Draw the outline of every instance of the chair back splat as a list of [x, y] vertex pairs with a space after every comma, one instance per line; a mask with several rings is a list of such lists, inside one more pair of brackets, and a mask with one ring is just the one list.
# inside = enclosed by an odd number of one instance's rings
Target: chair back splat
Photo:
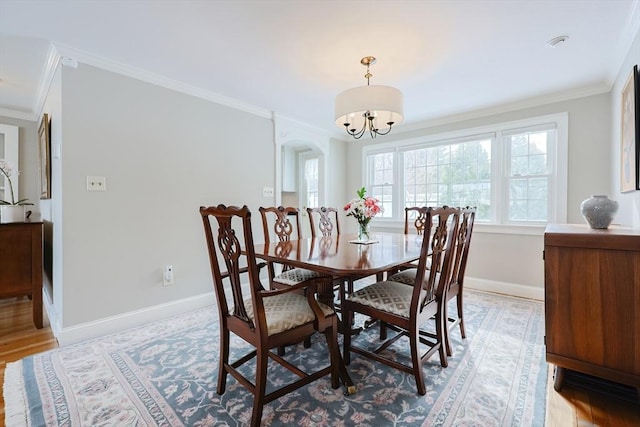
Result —
[[413, 225], [418, 235], [423, 235], [426, 222], [426, 212], [423, 208], [419, 207], [405, 207], [405, 217], [404, 234], [410, 234], [410, 229], [409, 224], [412, 219], [413, 221]]
[[333, 235], [340, 235], [340, 229], [338, 217], [338, 211], [336, 208], [328, 207], [319, 207], [315, 208], [306, 208], [309, 217], [311, 233], [311, 237], [315, 238], [318, 231], [319, 231], [322, 237], [329, 237]]
[[[265, 290], [260, 282], [259, 265], [256, 260], [251, 225], [251, 215], [247, 206], [239, 207], [219, 205], [199, 208], [202, 217], [218, 307], [220, 328], [220, 355], [218, 373], [217, 394], [225, 393], [227, 374], [231, 375], [254, 395], [251, 427], [260, 425], [264, 405], [292, 391], [326, 375], [330, 375], [332, 388], [339, 388], [339, 376], [351, 391], [355, 389], [342, 363], [337, 341], [337, 316], [332, 308], [318, 302], [318, 289], [330, 288], [331, 278], [315, 277], [281, 289]], [[311, 373], [307, 373], [270, 350], [300, 342], [319, 332], [323, 333], [326, 339], [328, 366]], [[271, 388], [280, 387], [267, 393], [267, 370], [269, 357], [299, 377], [296, 381], [283, 384], [274, 381]], [[246, 353], [230, 364], [230, 332], [249, 343]], [[253, 382], [243, 374], [239, 367], [255, 359], [255, 378]], [[248, 274], [250, 296], [243, 295], [241, 275]], [[229, 309], [227, 300], [233, 300], [233, 309]], [[315, 352], [319, 351], [320, 342], [315, 344]]]

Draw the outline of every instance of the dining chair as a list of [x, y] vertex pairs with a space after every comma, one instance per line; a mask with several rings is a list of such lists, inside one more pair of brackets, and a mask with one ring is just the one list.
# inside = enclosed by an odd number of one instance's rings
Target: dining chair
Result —
[[[426, 212], [423, 207], [404, 207], [405, 214], [404, 229], [404, 235], [413, 234], [420, 237], [424, 234], [424, 230], [426, 222]], [[395, 267], [384, 272], [387, 278], [388, 278], [401, 271], [416, 268], [418, 263], [417, 261], [413, 261]], [[366, 327], [370, 326], [371, 321], [367, 323]], [[411, 281], [414, 279], [409, 279], [407, 280]]]
[[306, 208], [310, 223], [311, 237], [314, 239], [319, 231], [322, 237], [328, 237], [340, 234], [340, 227], [338, 217], [338, 209], [331, 207], [317, 207], [315, 208]]
[[[315, 208], [306, 208], [309, 219], [312, 238], [316, 238], [318, 231], [323, 238], [327, 238], [340, 235], [340, 227], [338, 217], [338, 209], [331, 207], [317, 207]], [[338, 300], [334, 306], [339, 313], [341, 310], [341, 302], [344, 298], [346, 294], [353, 292], [354, 288], [354, 282], [363, 277], [334, 277], [334, 290], [338, 295]], [[381, 275], [377, 278], [381, 279]]]
[[[340, 235], [340, 229], [338, 217], [338, 211], [335, 207], [324, 207], [306, 208], [311, 232], [312, 239], [316, 238], [319, 232], [321, 238], [327, 239], [334, 238]], [[339, 300], [343, 299], [344, 289], [343, 284], [346, 280], [347, 286], [347, 292], [353, 289], [353, 278], [334, 277], [334, 290], [338, 292]], [[340, 312], [340, 305], [338, 301], [335, 308]]]
[[[407, 286], [402, 283], [385, 280], [364, 287], [348, 295], [342, 305], [343, 322], [351, 322], [355, 313], [360, 313], [383, 322], [387, 326], [380, 336], [381, 344], [371, 349], [371, 343], [345, 333], [343, 354], [346, 365], [350, 363], [351, 351], [415, 376], [418, 395], [426, 394], [423, 371], [423, 363], [435, 353], [439, 353], [441, 366], [445, 368], [448, 364], [445, 346], [445, 310], [447, 286], [450, 280], [453, 242], [458, 226], [459, 209], [446, 207], [438, 208], [424, 207], [425, 220], [424, 237], [421, 246], [421, 252], [413, 286]], [[398, 361], [393, 352], [389, 354], [385, 352], [389, 347], [402, 337], [408, 337], [411, 361], [411, 366]], [[435, 322], [435, 333], [421, 333], [421, 328], [432, 318]], [[392, 338], [387, 338], [387, 328], [397, 332]], [[421, 345], [428, 347], [425, 352], [421, 353]], [[431, 268], [427, 268], [427, 259], [431, 259]], [[397, 347], [401, 352], [406, 346]]]
[[[445, 318], [447, 326], [446, 333], [446, 347], [447, 355], [452, 356], [452, 349], [450, 337], [450, 332], [455, 326], [459, 326], [462, 339], [466, 338], [464, 325], [463, 292], [464, 277], [466, 269], [471, 237], [477, 208], [468, 206], [460, 209], [459, 222], [454, 244], [454, 252], [451, 270], [451, 279], [447, 287], [447, 302], [456, 297], [457, 317], [450, 316], [448, 312], [448, 305], [445, 303]], [[388, 276], [388, 280], [411, 285], [415, 284], [415, 279], [417, 272], [417, 268], [405, 268], [394, 274]], [[381, 329], [384, 329], [384, 324], [381, 324]]]
[[[217, 388], [219, 396], [225, 393], [227, 374], [231, 375], [254, 395], [251, 426], [259, 426], [264, 405], [288, 393], [327, 375], [331, 375], [331, 386], [336, 390], [339, 386], [339, 376], [343, 372], [337, 339], [337, 316], [332, 308], [316, 301], [317, 289], [321, 286], [330, 286], [330, 278], [316, 277], [283, 289], [268, 290], [263, 287], [260, 281], [251, 228], [251, 213], [246, 206], [241, 207], [219, 205], [199, 208], [203, 222], [219, 315], [220, 349]], [[301, 341], [317, 333], [324, 333], [328, 350], [328, 366], [311, 373], [307, 373], [271, 351], [271, 349]], [[301, 378], [282, 385], [282, 378], [273, 378], [267, 393], [267, 370], [270, 358]], [[230, 363], [230, 332], [252, 345], [247, 354]], [[242, 373], [241, 366], [256, 358], [254, 382]], [[248, 287], [244, 286], [240, 275], [248, 274]], [[317, 349], [307, 351], [321, 351]]]
[[[287, 207], [280, 206], [276, 207], [260, 207], [259, 210], [262, 220], [265, 244], [271, 242], [272, 231], [279, 243], [289, 242], [293, 239], [301, 239], [301, 228], [299, 216], [299, 209], [295, 207]], [[273, 289], [285, 286], [290, 286], [306, 280], [320, 276], [320, 274], [310, 270], [299, 268], [295, 268], [286, 264], [281, 265], [281, 270], [278, 274], [274, 265], [271, 261], [268, 265], [270, 287]]]
[[461, 209], [459, 223], [456, 240], [454, 258], [452, 262], [452, 268], [451, 279], [446, 294], [447, 302], [455, 298], [456, 300], [457, 318], [449, 315], [447, 306], [445, 303], [445, 318], [448, 324], [446, 332], [446, 348], [448, 356], [452, 355], [452, 349], [450, 339], [450, 332], [455, 326], [459, 326], [461, 338], [465, 340], [466, 334], [464, 324], [463, 296], [464, 284], [464, 279], [473, 229], [477, 208], [468, 206]]
[[[426, 212], [423, 208], [419, 207], [405, 207], [405, 213], [404, 234], [410, 234], [411, 230], [415, 230], [416, 235], [423, 235], [426, 222]], [[413, 224], [413, 229], [408, 225], [411, 223]]]

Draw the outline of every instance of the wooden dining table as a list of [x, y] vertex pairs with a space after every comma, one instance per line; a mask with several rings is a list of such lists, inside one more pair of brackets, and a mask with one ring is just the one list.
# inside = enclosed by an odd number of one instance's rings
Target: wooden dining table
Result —
[[[341, 280], [342, 285], [341, 296], [344, 297], [344, 284], [361, 278], [375, 275], [378, 276], [387, 271], [409, 262], [419, 259], [422, 242], [422, 236], [399, 233], [376, 232], [371, 234], [368, 242], [359, 242], [357, 234], [344, 234], [328, 237], [307, 238], [285, 242], [273, 242], [255, 245], [255, 256], [266, 261], [315, 271]], [[355, 392], [355, 387], [341, 359], [340, 364], [341, 377], [349, 395]], [[326, 303], [333, 304], [333, 288], [324, 291], [324, 296], [319, 299]]]
[[336, 277], [341, 277], [347, 279], [364, 277], [378, 274], [418, 259], [420, 255], [422, 236], [401, 233], [373, 232], [368, 243], [356, 243], [358, 234], [345, 234], [328, 237], [307, 238], [285, 242], [274, 242], [255, 245], [256, 257], [272, 262], [308, 269]]

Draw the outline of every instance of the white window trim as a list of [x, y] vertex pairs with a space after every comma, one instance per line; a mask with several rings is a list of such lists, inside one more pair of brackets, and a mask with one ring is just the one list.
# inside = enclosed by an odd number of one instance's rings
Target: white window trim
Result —
[[[394, 159], [396, 174], [401, 174], [398, 164], [401, 152], [414, 148], [453, 139], [493, 136], [492, 144], [496, 144], [496, 136], [516, 128], [523, 128], [541, 125], [547, 123], [555, 123], [557, 135], [555, 151], [553, 156], [555, 177], [550, 185], [550, 198], [552, 202], [547, 223], [567, 223], [567, 217], [568, 160], [568, 112], [559, 113], [471, 128], [405, 139], [401, 139], [363, 147], [362, 154], [362, 182], [367, 182], [366, 170], [367, 166], [367, 156], [381, 152], [394, 151]], [[475, 222], [474, 229], [480, 232], [507, 234], [542, 235], [546, 225], [505, 223], [505, 224]], [[382, 227], [393, 226], [401, 217], [394, 218], [378, 218], [371, 224], [374, 228], [377, 222]], [[492, 182], [494, 198], [491, 203], [496, 203], [503, 190], [501, 183]], [[400, 200], [399, 186], [394, 184], [394, 200]], [[396, 184], [400, 181], [401, 177], [395, 176]], [[492, 178], [498, 181], [498, 177], [492, 173]], [[492, 218], [493, 223], [499, 218]], [[397, 216], [399, 212], [393, 212]]]

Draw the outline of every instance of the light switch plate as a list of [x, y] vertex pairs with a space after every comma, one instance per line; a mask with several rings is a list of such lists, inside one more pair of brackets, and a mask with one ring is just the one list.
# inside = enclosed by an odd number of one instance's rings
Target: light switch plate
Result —
[[263, 197], [273, 197], [274, 195], [274, 188], [272, 187], [263, 187]]

